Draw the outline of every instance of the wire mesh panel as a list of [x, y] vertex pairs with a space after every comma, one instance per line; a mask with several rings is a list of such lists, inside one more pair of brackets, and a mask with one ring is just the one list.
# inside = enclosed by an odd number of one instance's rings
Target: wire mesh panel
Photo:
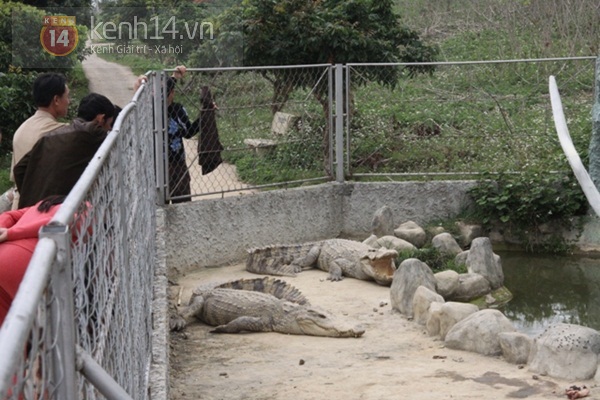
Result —
[[[328, 93], [330, 82], [328, 65], [281, 67], [237, 69], [188, 69], [187, 75], [175, 85], [175, 94], [168, 108], [168, 118], [165, 128], [168, 132], [169, 150], [168, 199], [175, 202], [199, 196], [214, 195], [222, 196], [267, 186], [287, 186], [307, 181], [329, 179], [330, 169], [328, 156], [331, 110], [331, 104]], [[189, 117], [189, 125], [183, 129], [181, 120]]]
[[[155, 223], [155, 206], [153, 160], [153, 142], [151, 134], [153, 118], [151, 90], [146, 90], [138, 101], [138, 107], [130, 109], [123, 119], [113, 148], [107, 156], [97, 176], [79, 207], [73, 228], [79, 233], [72, 248], [75, 283], [75, 305], [79, 346], [85, 351], [134, 398], [145, 398], [148, 385], [147, 379], [151, 352], [151, 308]], [[99, 398], [96, 389], [81, 376], [79, 381], [81, 398]]]
[[[49, 268], [56, 254], [56, 246], [51, 240], [40, 245], [40, 250], [32, 260], [33, 265], [31, 269], [33, 273], [40, 271], [40, 279], [34, 290], [27, 293], [30, 297], [31, 324], [28, 329], [16, 330], [22, 326], [12, 323], [15, 319], [13, 315], [23, 316], [18, 310], [11, 309], [12, 315], [7, 317], [0, 333], [0, 337], [5, 338], [2, 342], [3, 347], [2, 356], [10, 368], [0, 367], [0, 398], [7, 399], [23, 399], [54, 398], [55, 388], [58, 382], [53, 380], [54, 376], [63, 376], [60, 365], [56, 366], [51, 362], [53, 353], [56, 349], [56, 339], [52, 333], [51, 326], [59, 320], [51, 321], [53, 317], [47, 311], [51, 305], [57, 301], [53, 295], [49, 277]], [[22, 283], [27, 284], [32, 280], [25, 277]], [[36, 277], [31, 273], [29, 277]]]
[[562, 86], [561, 93], [571, 116], [570, 127], [577, 149], [586, 150], [592, 128], [589, 113], [593, 103], [594, 72], [594, 57], [577, 59], [529, 60], [509, 62], [442, 63], [429, 65], [430, 71], [420, 75], [410, 64], [386, 65], [349, 65], [350, 93], [348, 97], [349, 133], [348, 159], [350, 175], [381, 174], [445, 174], [456, 175], [489, 172], [521, 171], [533, 166], [556, 170], [557, 162], [563, 157], [554, 129], [547, 82], [550, 75], [555, 75]]
[[[67, 242], [68, 254], [60, 254], [55, 241], [41, 238], [12, 309], [16, 306], [22, 315], [9, 315], [0, 332], [0, 338], [20, 338], [15, 357], [8, 366], [0, 365], [0, 398], [19, 399], [61, 399], [66, 396], [57, 393], [73, 393], [79, 399], [105, 398], [84, 375], [77, 374], [72, 388], [55, 390], [75, 374], [75, 350], [87, 353], [131, 398], [144, 399], [148, 397], [148, 381], [151, 358], [153, 268], [155, 253], [155, 225], [156, 197], [155, 193], [152, 89], [144, 86], [136, 95], [135, 102], [127, 106], [94, 158], [49, 225], [69, 227]], [[69, 294], [54, 295], [55, 284], [64, 270], [72, 272], [72, 308]], [[60, 326], [73, 326], [74, 342], [61, 344]], [[22, 290], [37, 293], [40, 299], [31, 298], [31, 292], [21, 296]], [[20, 324], [22, 317], [33, 320], [31, 324]], [[0, 340], [0, 351], [7, 354]], [[69, 268], [62, 268], [60, 263], [67, 263]]]

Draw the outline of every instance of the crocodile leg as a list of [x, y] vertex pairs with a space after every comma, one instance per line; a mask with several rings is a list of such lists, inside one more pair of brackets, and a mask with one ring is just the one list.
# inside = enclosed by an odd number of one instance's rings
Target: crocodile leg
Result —
[[333, 281], [341, 281], [343, 278], [343, 270], [345, 269], [350, 270], [352, 267], [352, 262], [346, 259], [342, 258], [338, 258], [330, 262], [329, 269], [329, 275], [327, 279]]
[[171, 330], [179, 331], [185, 328], [192, 317], [196, 315], [200, 315], [204, 302], [204, 297], [199, 295], [192, 298], [189, 305], [185, 308], [183, 312], [174, 314], [171, 315], [169, 324]]
[[311, 269], [315, 267], [321, 250], [321, 246], [315, 244], [309, 251], [307, 255], [303, 257], [299, 257], [293, 260], [291, 264], [290, 264], [296, 273], [305, 270]]
[[236, 333], [244, 331], [257, 332], [269, 332], [273, 330], [266, 324], [264, 318], [246, 316], [242, 316], [235, 319], [224, 325], [217, 326], [217, 327], [209, 332], [214, 333]]

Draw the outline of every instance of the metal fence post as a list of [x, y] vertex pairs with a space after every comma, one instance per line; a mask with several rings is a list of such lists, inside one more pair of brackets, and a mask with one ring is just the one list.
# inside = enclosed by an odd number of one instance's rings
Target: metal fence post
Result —
[[345, 83], [345, 105], [344, 109], [345, 115], [344, 121], [345, 121], [345, 156], [344, 163], [346, 176], [351, 176], [350, 161], [350, 146], [351, 136], [350, 138], [351, 110], [352, 105], [351, 98], [351, 67], [347, 65], [344, 66], [346, 76]]
[[344, 182], [344, 159], [343, 155], [344, 143], [343, 137], [344, 129], [344, 92], [343, 71], [344, 69], [342, 64], [335, 64], [335, 95], [335, 166], [336, 182]]
[[73, 287], [71, 265], [71, 233], [67, 224], [50, 224], [40, 228], [39, 238], [49, 238], [55, 241], [57, 248], [57, 253], [51, 274], [51, 286], [54, 299], [50, 307], [51, 331], [51, 337], [55, 338], [55, 345], [52, 349], [52, 378], [56, 387], [55, 398], [60, 399], [77, 399], [77, 384], [75, 351], [76, 341], [74, 322]]
[[153, 74], [152, 79], [154, 127], [153, 131], [154, 135], [156, 180], [158, 205], [164, 206], [166, 198], [166, 190], [167, 184], [165, 162], [164, 124], [163, 111], [164, 107], [161, 94], [163, 90], [163, 85], [164, 71]]

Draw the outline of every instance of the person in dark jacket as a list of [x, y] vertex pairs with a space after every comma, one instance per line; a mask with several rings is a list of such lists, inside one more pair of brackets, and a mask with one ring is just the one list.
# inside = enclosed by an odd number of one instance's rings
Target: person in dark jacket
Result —
[[61, 127], [49, 132], [36, 143], [32, 149], [15, 165], [14, 170], [15, 181], [20, 194], [19, 208], [28, 207], [51, 195], [68, 195], [106, 137], [116, 116], [116, 109], [112, 102], [104, 96], [96, 93], [90, 93], [81, 100], [76, 118], [68, 125]]
[[170, 77], [167, 81], [167, 107], [168, 158], [169, 188], [172, 203], [178, 203], [190, 201], [191, 197], [190, 176], [186, 161], [186, 157], [183, 139], [190, 139], [200, 131], [200, 119], [191, 122], [184, 106], [179, 103], [173, 101], [175, 92], [176, 78]]

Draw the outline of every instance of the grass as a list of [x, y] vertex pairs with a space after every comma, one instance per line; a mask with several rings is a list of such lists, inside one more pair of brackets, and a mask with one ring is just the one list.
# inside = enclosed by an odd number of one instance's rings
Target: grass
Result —
[[[446, 172], [520, 171], [525, 168], [556, 169], [561, 165], [566, 166], [554, 129], [549, 99], [547, 93], [547, 80], [549, 75], [556, 75], [558, 82], [575, 82], [561, 93], [569, 121], [571, 134], [584, 159], [591, 131], [589, 112], [592, 106], [593, 60], [556, 63], [508, 64], [465, 66], [440, 66], [432, 76], [424, 76], [402, 81], [392, 90], [373, 83], [355, 89], [353, 117], [350, 128], [352, 170], [357, 173], [382, 172]], [[351, 75], [361, 75], [361, 67], [356, 67]]]
[[[142, 57], [140, 55], [132, 54], [103, 53], [97, 53], [98, 56], [108, 61], [118, 63], [130, 67], [135, 75], [141, 75], [151, 70], [161, 70], [165, 68], [165, 63], [159, 59]], [[175, 64], [168, 68], [175, 68]]]
[[70, 122], [76, 115], [80, 100], [88, 94], [89, 94], [89, 84], [81, 63], [78, 63], [72, 70], [68, 71], [67, 78], [70, 91], [71, 102], [69, 106], [69, 112], [67, 117], [63, 119], [66, 122]]

